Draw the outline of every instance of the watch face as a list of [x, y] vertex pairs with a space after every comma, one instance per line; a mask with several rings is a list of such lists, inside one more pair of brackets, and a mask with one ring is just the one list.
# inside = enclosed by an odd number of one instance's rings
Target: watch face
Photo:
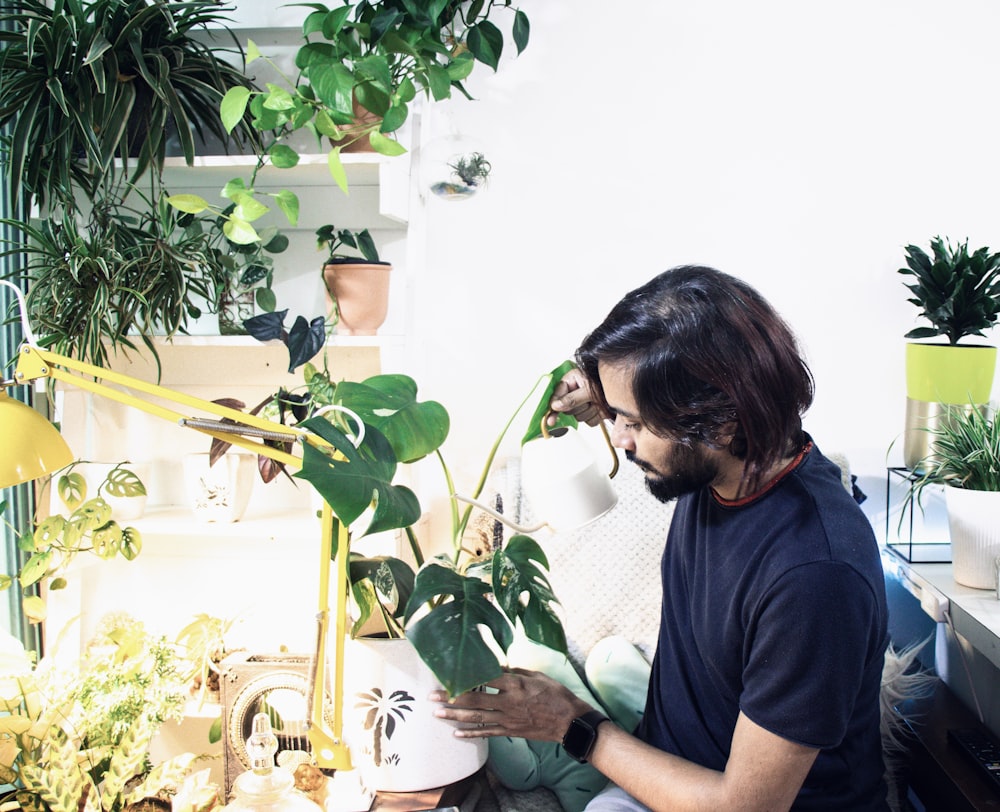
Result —
[[580, 761], [585, 761], [593, 746], [596, 736], [596, 730], [580, 718], [573, 720], [563, 739], [563, 746], [569, 755]]

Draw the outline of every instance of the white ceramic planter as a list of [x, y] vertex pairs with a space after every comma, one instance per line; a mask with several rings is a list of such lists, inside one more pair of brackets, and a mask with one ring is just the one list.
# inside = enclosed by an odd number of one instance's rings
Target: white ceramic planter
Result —
[[257, 456], [251, 453], [228, 451], [214, 465], [209, 466], [209, 452], [187, 454], [184, 458], [184, 476], [190, 507], [198, 519], [209, 522], [236, 522], [242, 517], [248, 505], [257, 475]]
[[953, 576], [957, 583], [978, 589], [996, 589], [996, 560], [1000, 555], [1000, 492], [969, 490], [951, 487], [945, 487], [945, 496], [952, 550]]
[[359, 639], [347, 641], [345, 656], [345, 737], [351, 749], [352, 760], [366, 786], [376, 791], [407, 792], [441, 787], [473, 774], [485, 764], [488, 747], [485, 739], [459, 739], [454, 736], [455, 723], [433, 717], [434, 703], [427, 700], [428, 694], [441, 686], [407, 639]]

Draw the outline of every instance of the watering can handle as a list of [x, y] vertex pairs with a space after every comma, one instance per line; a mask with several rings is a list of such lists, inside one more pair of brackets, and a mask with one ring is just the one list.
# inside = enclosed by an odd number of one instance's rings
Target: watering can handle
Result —
[[[602, 433], [613, 460], [612, 467], [608, 478], [614, 478], [619, 470], [619, 461], [618, 456], [612, 443], [606, 426], [603, 419], [598, 425]], [[551, 435], [548, 428], [548, 419], [551, 415], [555, 415], [556, 411], [549, 409], [543, 416], [540, 423], [541, 432], [544, 439], [549, 439]]]

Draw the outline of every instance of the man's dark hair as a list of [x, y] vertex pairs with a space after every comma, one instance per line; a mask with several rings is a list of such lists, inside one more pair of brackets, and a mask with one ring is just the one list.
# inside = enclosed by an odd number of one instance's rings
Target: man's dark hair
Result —
[[[631, 367], [633, 393], [643, 425], [656, 434], [684, 444], [702, 443], [717, 448], [726, 446], [733, 455], [746, 461], [742, 494], [757, 491], [766, 472], [785, 456], [798, 451], [804, 441], [800, 416], [811, 404], [814, 391], [812, 374], [800, 354], [792, 331], [767, 301], [747, 283], [709, 267], [682, 266], [665, 271], [626, 295], [585, 339], [575, 355], [578, 364], [590, 380], [605, 409], [609, 408], [598, 376], [598, 362]], [[736, 434], [729, 440], [723, 428], [734, 424]]]

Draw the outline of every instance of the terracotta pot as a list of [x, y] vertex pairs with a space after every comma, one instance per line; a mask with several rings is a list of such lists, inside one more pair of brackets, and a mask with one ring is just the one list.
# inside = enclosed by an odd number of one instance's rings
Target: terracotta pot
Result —
[[329, 298], [328, 302], [331, 312], [335, 301], [339, 317], [335, 331], [341, 335], [374, 335], [387, 317], [391, 264], [386, 262], [372, 263], [361, 260], [347, 260], [342, 262], [329, 263], [324, 266], [323, 276]]

